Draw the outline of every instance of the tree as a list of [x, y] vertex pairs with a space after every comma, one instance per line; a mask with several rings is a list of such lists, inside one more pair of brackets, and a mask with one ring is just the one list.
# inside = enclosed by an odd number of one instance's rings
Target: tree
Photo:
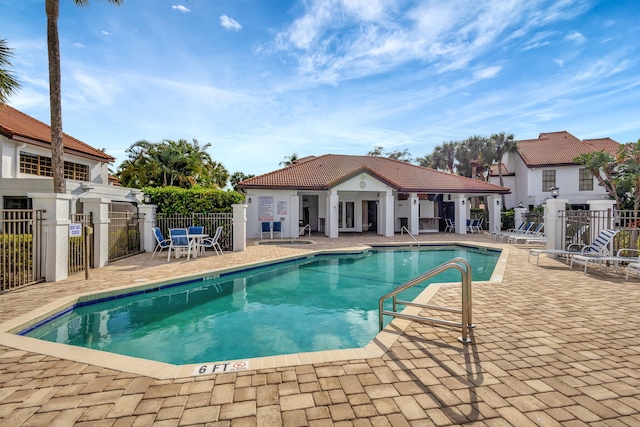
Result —
[[230, 183], [232, 186], [234, 191], [240, 191], [237, 187], [238, 183], [244, 180], [254, 177], [255, 175], [251, 174], [247, 175], [242, 172], [234, 172], [229, 179]]
[[619, 169], [620, 177], [629, 189], [632, 189], [633, 204], [633, 208], [636, 212], [640, 207], [640, 139], [635, 143], [627, 143], [621, 146], [617, 155], [617, 161], [619, 165]]
[[14, 55], [4, 39], [0, 39], [0, 105], [5, 104], [10, 96], [14, 94], [20, 87], [19, 81], [14, 77], [10, 70], [11, 66], [10, 58]]
[[572, 160], [575, 162], [584, 165], [587, 170], [595, 177], [598, 182], [616, 202], [616, 204], [620, 209], [621, 201], [617, 191], [618, 183], [618, 179], [615, 175], [618, 165], [617, 159], [605, 151], [601, 150], [602, 151], [584, 153]]
[[367, 156], [370, 156], [379, 157], [383, 155], [383, 147], [381, 146], [375, 146], [373, 150], [367, 153]]
[[[45, 0], [45, 8], [47, 19], [47, 32], [49, 72], [51, 128], [52, 162], [53, 185], [55, 193], [66, 193], [66, 183], [64, 177], [63, 140], [61, 97], [60, 49], [59, 44], [58, 27], [57, 23], [59, 15], [59, 0]], [[76, 5], [82, 7], [88, 5], [89, 0], [74, 0]], [[124, 0], [105, 0], [111, 3], [118, 5], [122, 4]]]
[[[502, 171], [502, 160], [505, 154], [515, 152], [517, 149], [517, 144], [514, 140], [514, 135], [512, 134], [505, 135], [505, 132], [493, 134], [489, 138], [494, 148], [498, 166], [499, 182], [500, 186], [504, 186]], [[505, 207], [505, 195], [502, 193], [502, 206]]]
[[213, 161], [211, 156], [205, 151], [212, 145], [208, 143], [202, 146], [194, 138], [191, 143], [183, 138], [177, 141], [165, 140], [158, 143], [153, 143], [143, 140], [136, 142], [126, 151], [129, 157], [119, 166], [117, 175], [123, 185], [135, 188], [176, 186], [183, 188], [198, 186], [209, 188], [224, 188], [230, 175], [221, 163]]
[[468, 138], [458, 145], [456, 151], [456, 167], [458, 175], [484, 180], [485, 173], [488, 171], [493, 161], [494, 153], [493, 146], [490, 140], [481, 136], [476, 135]]
[[290, 166], [296, 163], [296, 162], [299, 158], [297, 153], [291, 153], [293, 154], [289, 156], [285, 156], [285, 160], [279, 163], [280, 166]]
[[432, 154], [417, 159], [421, 166], [430, 167], [435, 169], [447, 171], [452, 174], [454, 173], [455, 157], [456, 151], [460, 142], [454, 141], [443, 142], [441, 145], [435, 147]]
[[391, 159], [398, 160], [409, 163], [413, 160], [410, 153], [409, 153], [408, 149], [402, 150], [404, 151], [397, 150], [389, 152], [384, 152], [383, 146], [375, 146], [373, 150], [367, 153], [367, 156], [380, 157], [384, 156]]

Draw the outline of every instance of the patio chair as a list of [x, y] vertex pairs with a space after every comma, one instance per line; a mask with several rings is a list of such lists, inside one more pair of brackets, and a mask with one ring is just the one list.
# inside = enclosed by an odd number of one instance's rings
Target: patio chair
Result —
[[189, 226], [187, 230], [188, 230], [188, 234], [203, 234], [204, 232], [204, 226]]
[[151, 260], [157, 252], [161, 252], [164, 249], [169, 249], [170, 245], [170, 239], [165, 239], [163, 236], [161, 231], [159, 227], [153, 227], [153, 231], [156, 242], [157, 242], [152, 255]]
[[[585, 266], [584, 267], [583, 273], [586, 274], [589, 263], [599, 263], [614, 264], [616, 273], [618, 270], [621, 263], [636, 263], [640, 262], [640, 249], [624, 248], [617, 251], [616, 256], [603, 256], [584, 254], [586, 255], [575, 255], [571, 257], [570, 269], [572, 269], [574, 263]], [[622, 256], [623, 253], [629, 253], [634, 251], [637, 255], [633, 257], [626, 256]], [[627, 268], [627, 279], [629, 271]]]
[[274, 222], [273, 221], [273, 225], [271, 238], [273, 238], [273, 234], [277, 233], [281, 234], [280, 235], [281, 240], [283, 236], [282, 233], [282, 223], [278, 221]]
[[607, 229], [602, 229], [592, 244], [588, 245], [584, 245], [580, 243], [573, 243], [567, 246], [567, 250], [555, 249], [529, 249], [528, 263], [532, 255], [537, 258], [536, 265], [539, 265], [539, 259], [541, 254], [552, 254], [554, 255], [570, 257], [574, 255], [583, 255], [587, 254], [592, 255], [609, 256], [609, 251], [607, 247], [619, 230]]
[[497, 236], [506, 233], [521, 232], [523, 229], [527, 224], [526, 222], [522, 222], [517, 228], [512, 229], [508, 229], [504, 232], [500, 231], [493, 231], [489, 233], [490, 237], [497, 240]]
[[187, 228], [178, 228], [169, 230], [170, 238], [170, 244], [167, 262], [170, 262], [171, 252], [172, 248], [177, 259], [186, 248], [187, 251], [187, 261], [189, 261], [191, 256], [191, 250], [194, 246], [194, 242], [188, 238]]
[[628, 263], [627, 268], [626, 276], [625, 280], [628, 280], [630, 272], [636, 275], [640, 275], [640, 262], [639, 262]]
[[444, 232], [454, 232], [455, 230], [455, 223], [449, 218], [445, 218], [445, 224], [446, 226]]
[[213, 248], [217, 255], [223, 255], [223, 252], [219, 242], [223, 229], [223, 226], [218, 226], [215, 233], [212, 238], [205, 238], [201, 241], [200, 246], [205, 249], [208, 248]]
[[505, 231], [507, 232], [500, 233], [496, 233], [496, 241], [498, 236], [500, 236], [500, 240], [503, 241], [505, 237], [509, 238], [509, 237], [521, 235], [525, 235], [534, 227], [535, 223], [536, 222], [525, 222], [523, 226], [520, 228], [511, 231], [509, 230]]
[[547, 236], [541, 231], [544, 227], [544, 223], [541, 223], [536, 226], [534, 230], [530, 231], [526, 231], [522, 233], [514, 233], [508, 237], [508, 242], [514, 244], [521, 240], [532, 240], [537, 237]]
[[271, 239], [272, 238], [273, 238], [272, 230], [270, 222], [262, 222], [261, 225], [261, 240], [263, 237], [264, 233], [268, 233]]

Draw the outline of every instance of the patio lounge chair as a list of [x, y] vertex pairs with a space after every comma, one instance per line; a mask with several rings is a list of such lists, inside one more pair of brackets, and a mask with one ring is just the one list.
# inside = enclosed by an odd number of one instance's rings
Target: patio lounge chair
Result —
[[593, 243], [589, 245], [585, 245], [578, 243], [573, 243], [568, 246], [566, 250], [556, 249], [530, 249], [529, 252], [528, 261], [530, 262], [531, 255], [537, 258], [536, 265], [539, 265], [539, 259], [541, 254], [552, 254], [561, 256], [563, 255], [569, 257], [575, 255], [585, 255], [583, 254], [608, 256], [609, 254], [607, 247], [619, 230], [607, 229], [603, 229], [596, 238]]
[[536, 222], [525, 222], [522, 227], [514, 230], [508, 230], [505, 232], [495, 234], [495, 240], [499, 236], [501, 241], [504, 241], [504, 237], [508, 238], [512, 236], [522, 235], [526, 235], [534, 226]]
[[530, 240], [538, 237], [547, 236], [541, 231], [544, 227], [544, 223], [539, 223], [533, 231], [526, 231], [522, 233], [514, 233], [508, 236], [508, 242], [514, 244], [521, 240], [525, 240], [529, 239]]
[[153, 232], [157, 243], [154, 249], [154, 251], [151, 257], [151, 259], [153, 258], [156, 253], [156, 252], [160, 252], [164, 249], [169, 249], [170, 245], [170, 239], [165, 239], [163, 236], [161, 231], [159, 227], [153, 227]]
[[[571, 257], [570, 269], [572, 269], [574, 263], [584, 266], [584, 274], [586, 274], [589, 263], [612, 263], [615, 267], [616, 273], [621, 263], [635, 263], [640, 262], [640, 257], [636, 256], [640, 254], [640, 249], [624, 248], [617, 252], [616, 256], [612, 256], [582, 255], [575, 255]], [[637, 255], [633, 257], [626, 256], [622, 256], [623, 253], [628, 253], [633, 251]], [[628, 275], [629, 270], [627, 270], [627, 279]]]
[[206, 238], [201, 241], [200, 246], [204, 248], [204, 249], [209, 248], [213, 248], [217, 255], [223, 255], [223, 252], [219, 243], [219, 240], [224, 227], [220, 226], [216, 230], [215, 235], [211, 238]]
[[171, 254], [171, 250], [173, 249], [177, 259], [186, 248], [187, 251], [187, 261], [189, 261], [191, 256], [191, 250], [194, 246], [194, 242], [187, 237], [188, 235], [186, 228], [177, 228], [169, 230], [170, 236], [170, 244], [167, 262], [171, 261], [170, 260]]
[[640, 262], [635, 262], [633, 263], [629, 263], [627, 266], [626, 280], [628, 280], [630, 272], [636, 275], [640, 275]]
[[505, 233], [514, 232], [521, 232], [527, 223], [523, 222], [516, 228], [512, 229], [508, 229], [504, 232], [500, 231], [493, 231], [489, 233], [489, 236], [493, 239], [497, 239], [497, 236]]

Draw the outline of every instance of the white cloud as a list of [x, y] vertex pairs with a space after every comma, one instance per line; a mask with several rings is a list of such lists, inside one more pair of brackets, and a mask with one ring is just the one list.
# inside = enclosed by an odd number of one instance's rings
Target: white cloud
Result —
[[488, 67], [475, 71], [473, 76], [477, 79], [487, 79], [495, 77], [502, 69], [504, 67], [498, 66], [490, 66], [492, 67]]
[[83, 48], [87, 47], [83, 44], [78, 42], [74, 43], [73, 42], [73, 46], [77, 48]]
[[565, 39], [569, 41], [573, 41], [578, 44], [582, 44], [586, 42], [586, 38], [581, 34], [578, 32], [573, 32], [565, 37]]
[[104, 30], [102, 30], [101, 33], [106, 36], [109, 36], [110, 34], [110, 33]]
[[221, 25], [226, 29], [229, 30], [238, 31], [243, 28], [242, 27], [238, 22], [231, 18], [226, 15], [223, 15], [219, 17]]
[[182, 5], [174, 5], [173, 4], [172, 9], [175, 10], [179, 11], [183, 13], [188, 13], [192, 11], [186, 7]]
[[560, 68], [564, 68], [564, 61], [559, 59], [553, 59], [553, 60]]

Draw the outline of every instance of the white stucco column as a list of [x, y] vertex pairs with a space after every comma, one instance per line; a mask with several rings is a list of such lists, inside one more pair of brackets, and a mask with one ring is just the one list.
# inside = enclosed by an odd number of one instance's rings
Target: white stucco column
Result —
[[547, 249], [554, 249], [565, 250], [565, 242], [562, 241], [563, 230], [562, 229], [563, 222], [562, 217], [558, 212], [566, 210], [566, 204], [568, 203], [568, 199], [547, 199], [544, 210], [544, 221], [545, 225], [544, 229], [547, 235]]
[[233, 252], [242, 251], [246, 250], [247, 228], [247, 205], [243, 204], [232, 204], [233, 214]]
[[59, 281], [68, 277], [69, 230], [70, 218], [70, 201], [73, 197], [73, 195], [52, 193], [28, 193], [27, 197], [31, 198], [34, 210], [46, 210], [43, 214], [44, 248], [44, 269], [43, 273], [46, 281], [51, 282]]
[[410, 193], [409, 199], [410, 206], [410, 210], [409, 225], [408, 227], [410, 232], [414, 235], [419, 235], [419, 199], [417, 193]]
[[502, 204], [500, 195], [493, 195], [487, 197], [488, 217], [488, 231], [491, 233], [497, 233], [501, 231], [501, 220]]
[[[595, 239], [603, 229], [614, 228], [614, 224], [611, 220], [614, 216], [610, 214], [600, 214], [593, 216], [589, 225], [590, 231], [589, 236], [591, 240], [589, 244], [593, 243], [593, 239]], [[593, 200], [587, 202], [589, 206], [589, 211], [613, 211], [615, 204], [615, 200]]]
[[394, 221], [395, 217], [394, 212], [394, 197], [392, 191], [388, 191], [381, 194], [380, 201], [379, 205], [382, 206], [383, 216], [383, 226], [382, 235], [386, 237], [394, 237]]
[[456, 194], [454, 199], [455, 213], [455, 234], [467, 234], [467, 227], [466, 227], [468, 215], [467, 216], [468, 208], [468, 202], [465, 194]]
[[141, 231], [141, 250], [145, 252], [153, 252], [157, 243], [152, 229], [157, 225], [155, 221], [156, 217], [157, 205], [149, 204], [138, 204], [138, 212], [142, 217], [140, 221], [142, 222]]
[[98, 268], [108, 264], [109, 256], [109, 240], [108, 236], [110, 219], [109, 218], [109, 210], [110, 200], [102, 198], [82, 198], [84, 213], [91, 213], [93, 221], [93, 231], [94, 235], [93, 240], [92, 257], [93, 255], [94, 268]]
[[325, 233], [328, 237], [332, 238], [336, 238], [339, 236], [338, 227], [339, 229], [338, 216], [338, 210], [339, 196], [335, 190], [331, 190], [330, 194], [327, 197], [327, 221]]
[[527, 212], [527, 208], [514, 208], [514, 228], [518, 228], [524, 221], [524, 216]]
[[288, 235], [282, 236], [293, 239], [298, 235], [299, 231], [300, 205], [300, 197], [297, 195], [290, 196], [289, 220], [290, 218], [289, 230]]

